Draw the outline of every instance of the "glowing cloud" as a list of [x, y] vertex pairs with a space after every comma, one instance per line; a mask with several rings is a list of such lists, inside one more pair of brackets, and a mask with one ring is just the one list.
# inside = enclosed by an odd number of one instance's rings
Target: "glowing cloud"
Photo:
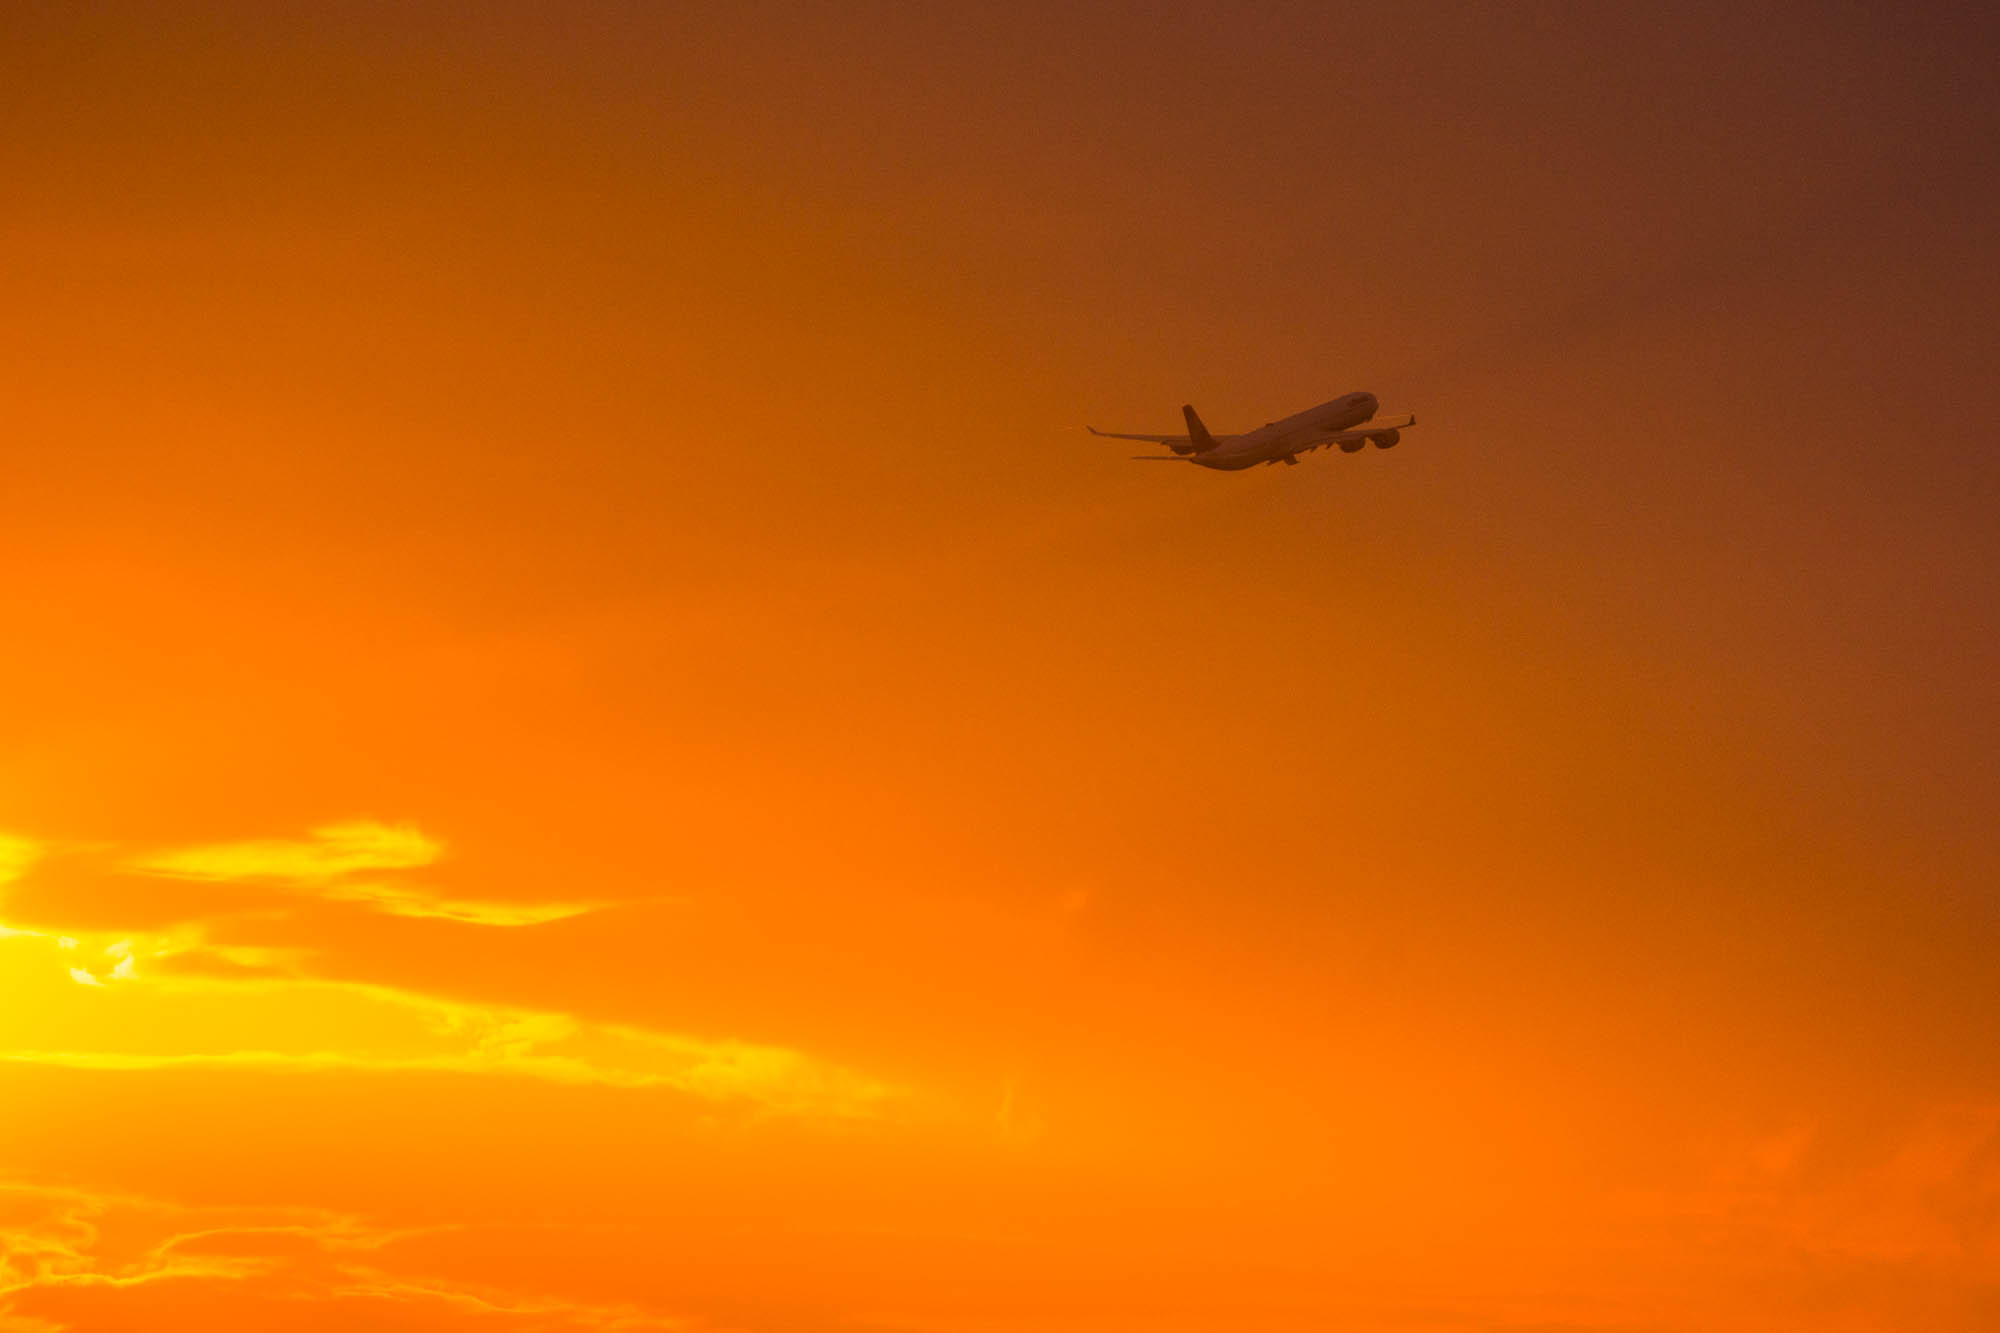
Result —
[[[884, 1083], [786, 1047], [587, 1022], [557, 1012], [449, 1000], [413, 990], [310, 976], [309, 953], [210, 943], [204, 922], [189, 922], [166, 933], [137, 936], [8, 929], [0, 956], [0, 988], [16, 1002], [0, 1009], [0, 1061], [72, 1068], [131, 1070], [202, 1067], [290, 1070], [440, 1071], [509, 1075], [572, 1084], [661, 1089], [777, 1113], [834, 1118], [877, 1117], [903, 1094]], [[575, 916], [603, 905], [592, 903], [517, 904], [447, 898], [419, 888], [341, 877], [355, 872], [426, 864], [439, 856], [440, 844], [409, 827], [355, 822], [318, 829], [308, 838], [203, 846], [156, 854], [133, 864], [147, 873], [192, 878], [276, 878], [330, 900], [356, 902], [396, 916], [446, 919], [488, 926], [523, 926]], [[34, 845], [14, 838], [11, 864], [26, 864]]]
[[521, 927], [570, 918], [600, 909], [604, 903], [581, 901], [523, 903], [449, 897], [422, 887], [348, 878], [372, 872], [413, 869], [435, 862], [444, 846], [410, 826], [357, 821], [318, 828], [304, 840], [271, 839], [193, 847], [154, 854], [129, 862], [129, 868], [146, 874], [199, 880], [270, 880], [333, 901], [357, 903], [392, 916], [449, 920], [481, 926]]
[[0, 885], [17, 880], [28, 866], [38, 859], [42, 850], [40, 843], [14, 835], [0, 834]]
[[199, 846], [154, 854], [131, 862], [132, 868], [146, 873], [192, 879], [223, 880], [268, 878], [308, 883], [330, 880], [351, 873], [423, 866], [437, 861], [444, 847], [410, 825], [390, 825], [364, 820], [324, 826], [311, 832], [307, 840], [270, 839]]
[[442, 1229], [392, 1230], [325, 1209], [188, 1207], [156, 1199], [0, 1181], [0, 1330], [54, 1330], [90, 1327], [111, 1319], [123, 1328], [148, 1299], [145, 1289], [164, 1282], [204, 1285], [210, 1297], [209, 1309], [231, 1315], [227, 1327], [270, 1327], [302, 1300], [339, 1303], [351, 1316], [349, 1327], [404, 1326], [409, 1314], [421, 1310], [425, 1327], [561, 1331], [681, 1329], [691, 1325], [629, 1304], [607, 1305], [450, 1279], [419, 1270], [398, 1244]]
[[899, 1089], [791, 1048], [581, 1021], [566, 1014], [511, 1006], [454, 1001], [394, 987], [265, 972], [214, 977], [135, 967], [137, 958], [206, 952], [198, 941], [117, 943], [98, 951], [117, 960], [104, 972], [73, 965], [51, 940], [22, 938], [0, 951], [0, 988], [17, 1002], [0, 1010], [0, 1061], [82, 1069], [254, 1068], [291, 1071], [441, 1071], [637, 1089], [657, 1088], [773, 1113], [839, 1119], [876, 1118], [903, 1100]]
[[326, 886], [320, 895], [331, 900], [363, 903], [392, 916], [444, 919], [485, 926], [518, 927], [571, 918], [601, 909], [606, 904], [593, 902], [516, 903], [447, 898], [413, 887], [371, 883], [345, 883]]

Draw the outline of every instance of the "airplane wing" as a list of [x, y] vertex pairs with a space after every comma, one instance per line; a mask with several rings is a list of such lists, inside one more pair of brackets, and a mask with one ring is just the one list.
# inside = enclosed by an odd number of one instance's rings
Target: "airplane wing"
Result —
[[1412, 413], [1393, 417], [1377, 417], [1359, 426], [1347, 431], [1330, 433], [1328, 439], [1337, 439], [1351, 437], [1363, 437], [1388, 430], [1405, 428], [1414, 425], [1416, 419]]
[[1088, 432], [1098, 437], [1140, 441], [1163, 445], [1188, 445], [1191, 441], [1188, 435], [1129, 434], [1098, 431], [1092, 427], [1086, 426]]
[[1364, 444], [1375, 435], [1407, 428], [1415, 424], [1415, 418], [1413, 414], [1386, 418], [1379, 417], [1351, 430], [1329, 433], [1315, 441], [1309, 448], [1331, 443]]

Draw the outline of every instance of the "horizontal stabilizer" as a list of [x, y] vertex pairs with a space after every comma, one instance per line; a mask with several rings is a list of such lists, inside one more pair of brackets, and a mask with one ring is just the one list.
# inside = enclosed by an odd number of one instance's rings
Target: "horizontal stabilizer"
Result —
[[1100, 431], [1093, 427], [1086, 426], [1086, 430], [1093, 435], [1104, 438], [1134, 440], [1176, 447], [1189, 445], [1189, 437], [1181, 435], [1137, 434]]

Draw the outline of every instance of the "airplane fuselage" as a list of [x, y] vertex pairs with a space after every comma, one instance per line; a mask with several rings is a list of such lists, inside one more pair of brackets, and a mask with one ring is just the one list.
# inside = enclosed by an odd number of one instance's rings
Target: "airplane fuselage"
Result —
[[1374, 394], [1356, 391], [1246, 433], [1230, 436], [1216, 436], [1216, 447], [1190, 455], [1188, 461], [1216, 470], [1239, 470], [1292, 457], [1306, 448], [1323, 443], [1327, 434], [1356, 428], [1374, 416], [1379, 405]]

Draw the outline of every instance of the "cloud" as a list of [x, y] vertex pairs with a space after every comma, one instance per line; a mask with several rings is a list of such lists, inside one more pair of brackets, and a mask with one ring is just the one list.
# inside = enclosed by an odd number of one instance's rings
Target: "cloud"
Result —
[[[223, 1067], [296, 1072], [448, 1072], [633, 1089], [662, 1089], [769, 1113], [833, 1119], [879, 1118], [902, 1101], [892, 1086], [792, 1048], [584, 1021], [559, 1012], [446, 999], [398, 987], [249, 969], [194, 971], [173, 966], [184, 954], [207, 955], [208, 947], [194, 939], [127, 939], [65, 951], [47, 937], [24, 937], [0, 944], [0, 988], [16, 1002], [0, 1010], [0, 1061], [101, 1071]], [[81, 966], [72, 960], [79, 954], [117, 959], [114, 965]], [[162, 965], [141, 970], [134, 961], [144, 956]]]
[[9, 883], [19, 878], [29, 865], [39, 858], [43, 850], [41, 844], [15, 835], [0, 834], [0, 884]]
[[151, 854], [131, 861], [131, 867], [145, 873], [194, 879], [225, 880], [269, 878], [310, 884], [357, 872], [414, 868], [434, 863], [443, 853], [443, 846], [409, 825], [388, 825], [366, 819], [322, 826], [303, 840], [271, 839], [199, 846]]
[[390, 916], [443, 919], [488, 926], [519, 927], [566, 919], [599, 910], [609, 904], [598, 902], [517, 903], [445, 898], [425, 890], [404, 886], [369, 883], [341, 883], [327, 886], [320, 895], [331, 900], [365, 903]]
[[[659, 1089], [764, 1113], [835, 1119], [878, 1118], [910, 1103], [903, 1090], [791, 1047], [587, 1021], [551, 1010], [443, 998], [417, 989], [310, 975], [312, 950], [260, 948], [257, 913], [233, 917], [253, 938], [219, 945], [203, 920], [148, 933], [0, 928], [0, 1062], [70, 1068], [131, 1071], [200, 1068], [312, 1072], [442, 1072], [633, 1089]], [[455, 899], [347, 874], [429, 862], [442, 846], [411, 828], [359, 822], [319, 828], [308, 840], [214, 845], [158, 854], [133, 863], [159, 875], [290, 879], [319, 897], [362, 902], [393, 916], [441, 918], [490, 926], [521, 926], [578, 915], [598, 903], [507, 904]]]
[[[108, 975], [119, 982], [136, 978], [136, 964], [131, 952], [131, 941], [127, 938], [107, 947], [102, 952], [114, 961]], [[106, 984], [104, 980], [86, 968], [72, 966], [68, 969], [70, 978], [79, 985], [101, 987]], [[58, 948], [74, 953], [79, 948], [78, 941], [68, 935], [57, 938]], [[15, 932], [31, 938], [47, 938], [30, 932]]]
[[1684, 1190], [1641, 1200], [1641, 1207], [1696, 1225], [1739, 1246], [1774, 1246], [1818, 1258], [1921, 1270], [1944, 1279], [2000, 1285], [2000, 1103], [1966, 1101], [1935, 1104], [1914, 1114], [1890, 1133], [1862, 1134], [1807, 1121], [1715, 1147], [1699, 1177]]
[[127, 867], [142, 874], [203, 881], [270, 881], [332, 901], [357, 903], [391, 916], [438, 919], [491, 927], [531, 926], [583, 915], [609, 905], [598, 901], [512, 902], [446, 896], [426, 888], [352, 877], [384, 871], [413, 869], [433, 864], [443, 855], [444, 845], [411, 826], [358, 820], [315, 828], [305, 839], [269, 839], [192, 847], [149, 854], [127, 862]]
[[308, 1307], [341, 1312], [337, 1323], [345, 1327], [508, 1330], [574, 1333], [692, 1329], [697, 1325], [626, 1303], [606, 1304], [426, 1273], [405, 1251], [404, 1242], [448, 1228], [391, 1229], [327, 1209], [192, 1207], [144, 1197], [0, 1181], [0, 1329], [18, 1333], [109, 1327], [198, 1326], [185, 1316], [198, 1312], [201, 1327], [297, 1327]]

